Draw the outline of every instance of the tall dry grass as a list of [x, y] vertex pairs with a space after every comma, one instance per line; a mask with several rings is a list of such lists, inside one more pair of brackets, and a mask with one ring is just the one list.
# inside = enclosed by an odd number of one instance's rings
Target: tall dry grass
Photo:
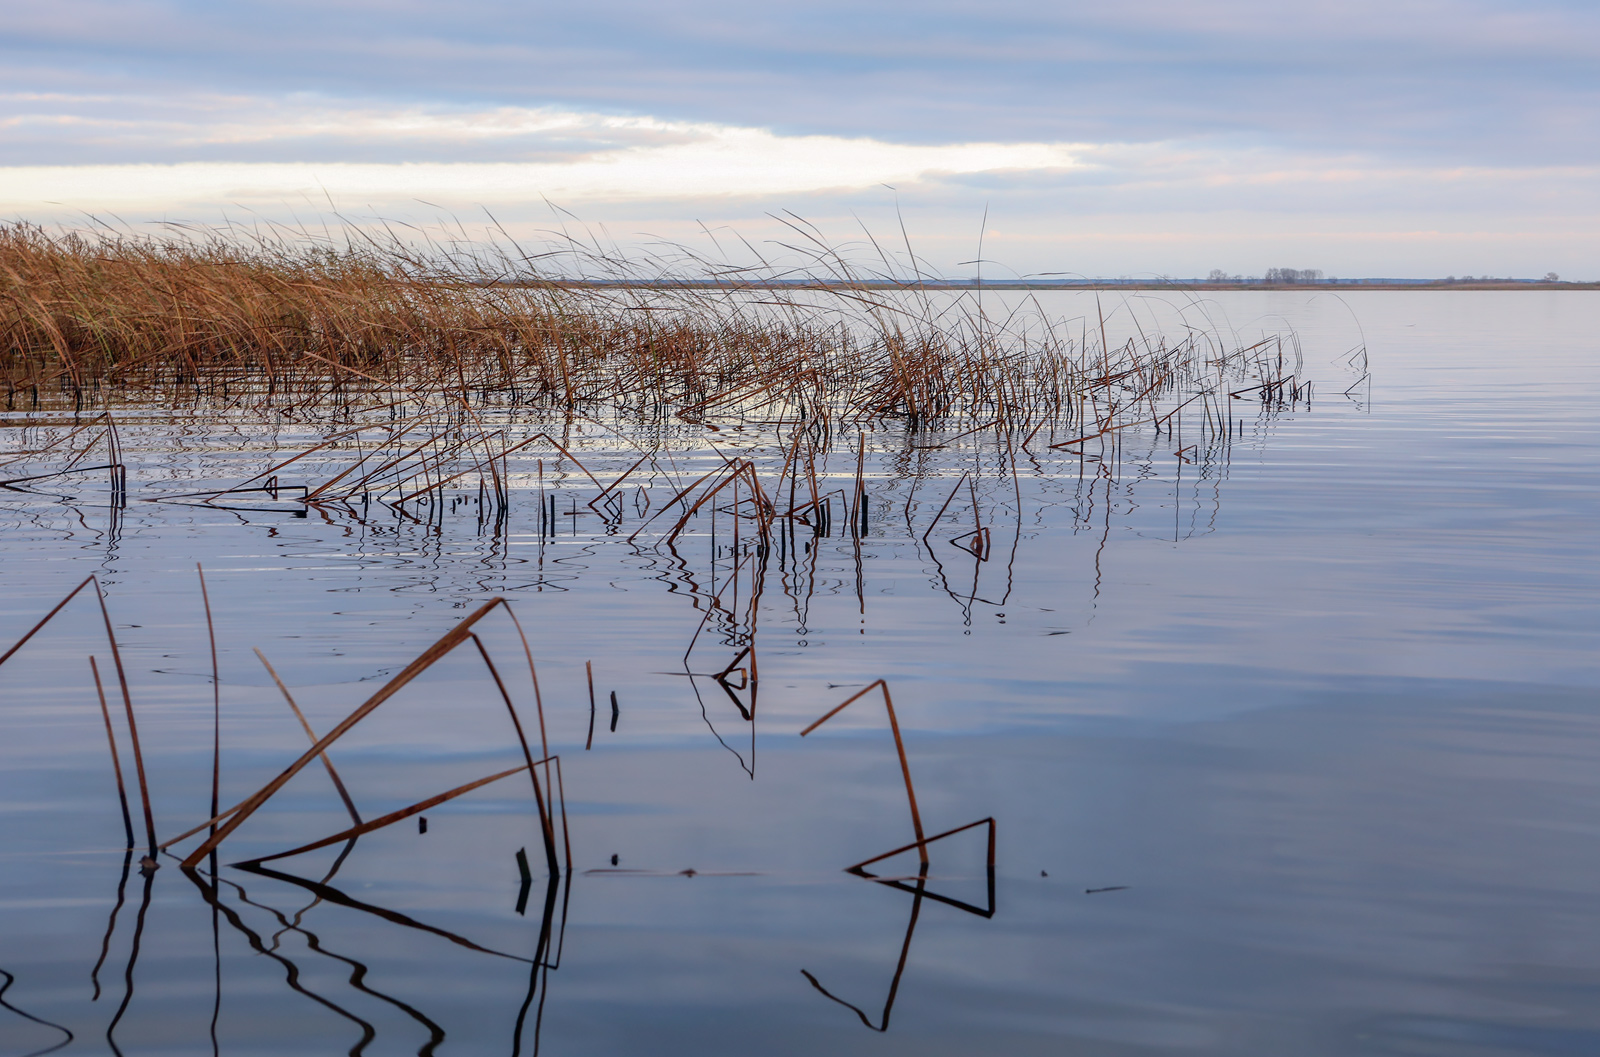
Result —
[[[467, 253], [416, 249], [397, 241], [352, 241], [338, 247], [294, 239], [58, 232], [17, 223], [0, 228], [0, 376], [9, 408], [68, 402], [81, 409], [126, 400], [191, 396], [224, 407], [250, 408], [444, 400], [466, 405], [607, 406], [624, 410], [673, 411], [689, 421], [728, 414], [854, 422], [899, 417], [919, 426], [969, 420], [1012, 432], [1075, 422], [1087, 434], [1135, 413], [1157, 419], [1159, 398], [1209, 388], [1251, 364], [1265, 380], [1268, 352], [1260, 346], [1229, 350], [1193, 330], [1171, 346], [1158, 336], [1107, 348], [1102, 324], [1064, 334], [1057, 327], [987, 317], [979, 305], [936, 306], [911, 283], [903, 294], [836, 287], [827, 292], [754, 290], [668, 283], [618, 288], [542, 280], [518, 251], [481, 247]], [[817, 253], [837, 278], [852, 278], [841, 255]]]

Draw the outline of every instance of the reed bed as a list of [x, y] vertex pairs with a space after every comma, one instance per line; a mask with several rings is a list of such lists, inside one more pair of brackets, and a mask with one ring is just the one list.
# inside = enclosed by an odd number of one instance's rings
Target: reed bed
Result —
[[541, 275], [514, 246], [414, 247], [396, 239], [328, 244], [288, 238], [240, 238], [214, 233], [157, 236], [52, 231], [16, 223], [0, 228], [0, 374], [8, 409], [186, 401], [239, 410], [423, 408], [470, 418], [487, 407], [604, 408], [648, 417], [666, 412], [714, 428], [720, 420], [817, 421], [854, 428], [892, 420], [911, 428], [993, 428], [1023, 440], [1044, 429], [1068, 428], [1092, 437], [1137, 419], [1156, 422], [1196, 394], [1217, 420], [1226, 380], [1280, 385], [1283, 340], [1231, 347], [1220, 335], [1191, 329], [1174, 341], [1156, 335], [1112, 343], [1103, 317], [1063, 323], [1033, 311], [995, 317], [976, 298], [937, 301], [909, 275], [898, 292], [849, 285], [850, 279], [883, 278], [892, 262], [869, 275], [815, 238], [811, 263], [833, 281], [823, 289], [756, 289], [751, 282], [774, 277], [771, 270], [723, 275], [718, 287], [661, 277], [639, 284], [645, 265], [591, 253], [585, 263], [608, 270], [612, 285]]
[[[328, 247], [290, 241], [56, 233], [19, 224], [0, 228], [0, 374], [11, 410], [71, 409], [76, 416], [29, 416], [0, 468], [0, 494], [84, 492], [97, 472], [108, 474], [112, 524], [130, 499], [118, 419], [122, 409], [171, 408], [268, 424], [255, 435], [269, 453], [246, 479], [205, 474], [206, 490], [136, 494], [135, 502], [212, 504], [247, 511], [268, 496], [273, 511], [368, 527], [382, 514], [441, 533], [447, 513], [476, 512], [480, 534], [537, 528], [539, 569], [564, 517], [593, 515], [622, 547], [662, 558], [663, 582], [688, 601], [682, 673], [706, 716], [698, 679], [724, 694], [750, 735], [749, 762], [705, 722], [753, 780], [759, 675], [757, 622], [769, 584], [805, 627], [825, 539], [854, 552], [856, 603], [866, 615], [863, 540], [902, 531], [967, 621], [976, 602], [1001, 607], [1010, 598], [1024, 522], [1020, 464], [1076, 467], [1085, 528], [1098, 501], [1107, 539], [1125, 436], [1141, 432], [1178, 473], [1222, 465], [1252, 403], [1267, 417], [1311, 399], [1292, 336], [1243, 343], [1203, 329], [1112, 342], [1104, 315], [1051, 323], [1040, 310], [992, 316], [977, 298], [934, 299], [918, 288], [775, 291], [659, 282], [609, 287], [534, 277], [521, 251], [412, 249], [396, 241]], [[326, 769], [351, 825], [296, 847], [232, 864], [339, 904], [533, 966], [516, 1038], [544, 975], [560, 964], [556, 885], [574, 876], [560, 755], [551, 752], [532, 650], [508, 599], [494, 597], [466, 616], [328, 731], [316, 731], [263, 653], [255, 651], [309, 743], [274, 779], [226, 810], [219, 801], [221, 685], [210, 597], [199, 574], [212, 676], [213, 759], [208, 810], [195, 810], [185, 833], [157, 832], [133, 696], [100, 581], [88, 576], [0, 657], [3, 665], [92, 584], [112, 666], [87, 658], [111, 758], [128, 854], [93, 982], [107, 957], [142, 815], [144, 893], [127, 970], [127, 1004], [153, 873], [163, 857], [178, 861], [213, 909], [295, 977], [276, 937], [301, 928], [299, 911], [267, 945], [221, 897], [225, 886], [256, 907], [219, 869], [221, 846], [304, 768]], [[328, 884], [359, 837], [527, 771], [549, 880], [534, 958], [510, 955], [348, 896]], [[339, 739], [435, 664], [471, 643], [507, 712], [522, 762], [365, 819], [330, 758]], [[851, 874], [912, 895], [909, 921], [885, 1004], [875, 1020], [801, 969], [814, 989], [885, 1031], [924, 899], [989, 919], [995, 914], [995, 817], [926, 835], [890, 687], [878, 678], [798, 733], [807, 736], [851, 704], [882, 695], [907, 798], [914, 840], [846, 867]], [[930, 846], [965, 833], [985, 837], [986, 898], [982, 906], [931, 889]], [[527, 664], [539, 729], [527, 731], [491, 653], [472, 628], [499, 608], [514, 624]], [[336, 845], [345, 848], [319, 883], [265, 865]], [[271, 425], [286, 418], [319, 423], [294, 446], [278, 446]], [[589, 751], [606, 698], [586, 661]], [[877, 466], [903, 461], [907, 488], [867, 473], [869, 452]], [[813, 260], [850, 279], [852, 266], [817, 242]], [[533, 869], [520, 849], [518, 915], [528, 907]], [[916, 851], [917, 872], [880, 874], [882, 862]], [[674, 460], [673, 438], [685, 440], [692, 471]], [[611, 690], [609, 732], [618, 732], [620, 701]], [[638, 262], [601, 261], [629, 279]], [[995, 456], [986, 472], [971, 455]]]

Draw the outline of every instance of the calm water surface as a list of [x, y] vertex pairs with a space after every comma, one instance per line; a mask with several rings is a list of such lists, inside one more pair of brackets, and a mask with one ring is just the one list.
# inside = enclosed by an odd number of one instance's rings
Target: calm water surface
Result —
[[[124, 418], [129, 503], [118, 513], [100, 479], [0, 494], [0, 639], [8, 646], [90, 572], [104, 585], [138, 715], [157, 828], [166, 840], [210, 813], [212, 672], [195, 563], [203, 563], [218, 635], [223, 804], [250, 794], [309, 744], [253, 650], [269, 657], [320, 734], [487, 598], [506, 597], [531, 635], [552, 751], [561, 754], [573, 871], [549, 883], [529, 784], [508, 778], [356, 841], [244, 871], [225, 864], [314, 840], [350, 825], [326, 772], [308, 768], [225, 843], [218, 879], [129, 864], [88, 654], [113, 678], [98, 609], [84, 594], [0, 670], [0, 1054], [705, 1054], [1588, 1054], [1600, 1052], [1600, 356], [1600, 297], [1585, 292], [1381, 292], [1344, 296], [1228, 292], [1205, 309], [1244, 335], [1294, 329], [1315, 399], [1271, 413], [1241, 399], [1228, 446], [1136, 432], [1084, 459], [1044, 450], [1010, 474], [990, 435], [930, 450], [894, 432], [866, 436], [866, 534], [797, 535], [766, 551], [725, 512], [694, 519], [675, 550], [636, 530], [685, 482], [744, 452], [774, 478], [782, 456], [759, 430], [674, 428], [660, 473], [595, 512], [596, 486], [548, 445], [519, 454], [507, 518], [480, 518], [475, 483], [410, 519], [385, 508], [314, 511], [260, 494], [231, 509], [144, 500], [241, 481], [332, 431], [310, 423], [260, 425], [160, 413]], [[329, 754], [367, 818], [518, 763], [503, 708], [475, 650], [461, 649], [392, 699]], [[933, 844], [925, 879], [910, 853], [874, 865], [898, 887], [842, 871], [914, 839], [904, 785], [880, 697], [866, 697], [804, 739], [802, 728], [878, 678], [889, 682], [927, 832], [993, 817], [997, 866], [990, 888], [983, 826]], [[606, 482], [640, 455], [595, 422], [546, 423]], [[528, 718], [533, 692], [512, 625], [498, 613], [479, 628]], [[322, 481], [352, 459], [334, 449], [281, 471], [283, 484]], [[33, 448], [60, 428], [10, 416], [2, 450]], [[825, 471], [851, 489], [858, 440], [840, 436]], [[989, 530], [988, 561], [957, 545], [977, 525]], [[710, 679], [759, 657], [758, 702], [745, 673]]]

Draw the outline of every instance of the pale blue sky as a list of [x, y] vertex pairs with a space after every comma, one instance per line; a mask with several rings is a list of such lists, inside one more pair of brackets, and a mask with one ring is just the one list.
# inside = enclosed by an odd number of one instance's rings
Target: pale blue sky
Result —
[[550, 4], [355, 2], [9, 2], [0, 9], [0, 213], [49, 219], [110, 210], [127, 219], [312, 215], [325, 208], [419, 220], [488, 206], [521, 236], [549, 224], [548, 197], [626, 243], [642, 232], [693, 240], [697, 222], [731, 226], [758, 241], [773, 232], [763, 214], [788, 207], [846, 238], [856, 217], [892, 227], [897, 199], [923, 252], [950, 273], [972, 256], [985, 207], [990, 216], [985, 255], [1023, 272], [1192, 275], [1216, 267], [1250, 274], [1274, 266], [1320, 267], [1336, 275], [1563, 274], [1594, 278], [1600, 204], [1600, 5], [1575, 3], [1351, 2], [1319, 5], [1228, 0], [1205, 3], [821, 3], [760, 6], [719, 2]]

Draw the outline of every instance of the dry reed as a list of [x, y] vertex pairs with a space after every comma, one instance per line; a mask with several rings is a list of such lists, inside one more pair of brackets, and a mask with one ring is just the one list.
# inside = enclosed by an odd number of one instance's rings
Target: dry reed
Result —
[[887, 682], [879, 678], [826, 713], [801, 731], [800, 736], [806, 736], [850, 705], [875, 690], [881, 690], [897, 752], [906, 790], [916, 840], [903, 851], [916, 846], [922, 863], [928, 863], [927, 847], [928, 841], [925, 837], [903, 740]]
[[[1217, 335], [1192, 331], [1174, 344], [1155, 336], [1110, 347], [1104, 326], [1073, 335], [1031, 310], [996, 319], [975, 304], [935, 305], [913, 285], [895, 292], [841, 286], [773, 291], [667, 282], [606, 288], [531, 275], [524, 255], [486, 245], [468, 252], [367, 241], [335, 248], [301, 240], [66, 233], [16, 223], [0, 227], [0, 375], [9, 405], [69, 400], [74, 408], [190, 398], [221, 409], [424, 408], [470, 418], [486, 407], [605, 407], [648, 416], [664, 409], [714, 430], [722, 417], [851, 426], [897, 419], [913, 430], [984, 424], [1024, 446], [1043, 429], [1070, 428], [1087, 439], [1138, 418], [1163, 423], [1162, 397], [1217, 393], [1228, 367], [1268, 359], [1265, 344], [1229, 350]], [[840, 254], [817, 244], [814, 262], [845, 282], [859, 277]], [[1269, 393], [1285, 388], [1284, 371], [1269, 376], [1264, 368], [1255, 375]]]

